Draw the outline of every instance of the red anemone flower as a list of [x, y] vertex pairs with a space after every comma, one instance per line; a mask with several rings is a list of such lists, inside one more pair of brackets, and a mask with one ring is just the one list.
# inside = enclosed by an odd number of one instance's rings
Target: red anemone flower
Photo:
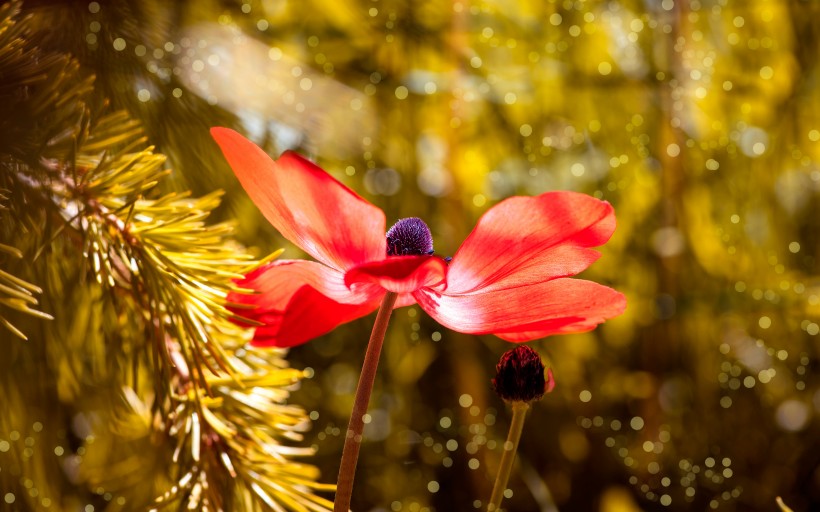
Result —
[[508, 341], [520, 342], [555, 334], [587, 331], [624, 311], [626, 303], [623, 294], [594, 282], [569, 278], [589, 267], [601, 254], [590, 248], [604, 244], [616, 228], [612, 205], [587, 195], [565, 191], [548, 192], [536, 197], [510, 197], [488, 210], [449, 262], [432, 253], [432, 237], [421, 219], [402, 219], [386, 234], [385, 213], [296, 153], [286, 152], [276, 161], [237, 132], [224, 128], [212, 128], [212, 134], [247, 193], [269, 221], [282, 235], [318, 261], [276, 260], [248, 274], [238, 285], [257, 294], [231, 293], [227, 301], [245, 307], [231, 308], [240, 316], [260, 322], [253, 339], [254, 345], [285, 347], [298, 345], [377, 309], [387, 290], [399, 294], [395, 308], [416, 303], [443, 326], [463, 333], [496, 335]]

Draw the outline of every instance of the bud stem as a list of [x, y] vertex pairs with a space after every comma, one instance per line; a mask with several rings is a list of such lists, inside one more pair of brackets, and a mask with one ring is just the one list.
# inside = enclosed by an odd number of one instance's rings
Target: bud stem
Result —
[[397, 293], [387, 292], [378, 311], [366, 352], [365, 357], [356, 392], [352, 411], [345, 439], [337, 482], [336, 499], [334, 503], [334, 512], [348, 512], [351, 500], [353, 483], [361, 444], [364, 425], [364, 419], [373, 387], [379, 359], [389, 320], [397, 298]]
[[499, 469], [487, 509], [488, 512], [496, 512], [500, 510], [500, 506], [510, 475], [515, 456], [522, 433], [527, 410], [529, 409], [529, 403], [522, 401], [513, 401], [512, 404], [513, 415], [508, 434], [507, 439], [503, 447], [503, 451]]

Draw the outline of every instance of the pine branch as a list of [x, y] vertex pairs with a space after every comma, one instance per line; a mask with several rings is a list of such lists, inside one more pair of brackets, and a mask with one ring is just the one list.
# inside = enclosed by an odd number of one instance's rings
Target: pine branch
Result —
[[[142, 373], [138, 350], [129, 351], [124, 370], [133, 366], [127, 385], [128, 371], [122, 371], [123, 404], [109, 414], [120, 438], [146, 438], [162, 432], [173, 451], [169, 476], [175, 483], [157, 499], [156, 506], [181, 508], [257, 510], [266, 506], [277, 510], [324, 511], [332, 504], [313, 493], [333, 487], [314, 483], [319, 474], [313, 466], [297, 463], [290, 458], [311, 455], [311, 449], [290, 447], [310, 423], [301, 408], [286, 404], [290, 390], [302, 377], [301, 372], [286, 368], [282, 352], [247, 349], [248, 333], [231, 323], [233, 316], [225, 307], [226, 295], [235, 288], [232, 282], [259, 263], [231, 239], [231, 224], [207, 224], [207, 218], [219, 204], [219, 191], [195, 199], [187, 193], [163, 193], [160, 185], [169, 172], [163, 168], [165, 157], [148, 146], [140, 128], [125, 112], [108, 113], [104, 102], [95, 101], [92, 76], [84, 76], [73, 58], [38, 51], [25, 29], [26, 20], [15, 21], [18, 2], [0, 7], [0, 77], [0, 128], [11, 135], [0, 142], [2, 185], [13, 191], [9, 207], [15, 222], [33, 226], [43, 244], [36, 254], [64, 247], [88, 276], [79, 283], [100, 289], [99, 299], [113, 303], [117, 324], [135, 327], [145, 334], [145, 348], [155, 355], [150, 364], [153, 393], [137, 381]], [[39, 288], [0, 272], [0, 291], [29, 306]], [[112, 454], [100, 454], [98, 468], [86, 461], [85, 475], [89, 482], [106, 480]], [[133, 473], [121, 472], [120, 479], [134, 479]], [[30, 308], [25, 312], [49, 317]]]
[[[4, 308], [8, 308], [41, 318], [51, 320], [53, 316], [33, 308], [39, 304], [34, 294], [42, 294], [41, 288], [0, 268], [0, 305]], [[0, 324], [20, 338], [26, 340], [27, 336], [2, 314], [2, 309], [0, 309]], [[11, 245], [0, 243], [0, 253], [4, 253], [8, 256], [19, 259], [23, 257], [22, 251]], [[3, 203], [9, 198], [0, 190], [0, 211], [5, 210]]]

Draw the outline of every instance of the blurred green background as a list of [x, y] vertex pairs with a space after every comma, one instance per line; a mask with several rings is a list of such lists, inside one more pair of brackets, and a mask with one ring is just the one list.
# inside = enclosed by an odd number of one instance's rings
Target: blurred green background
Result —
[[[277, 0], [57, 2], [25, 1], [22, 8], [44, 32], [41, 47], [75, 56], [96, 79], [95, 94], [143, 122], [150, 142], [169, 157], [171, 187], [203, 195], [218, 188], [228, 191], [217, 218], [237, 221], [237, 239], [261, 256], [283, 246], [287, 258], [304, 256], [275, 233], [243, 192], [206, 131], [211, 126], [234, 126], [274, 155], [295, 147], [387, 213], [388, 222], [416, 215], [430, 224], [438, 254], [453, 254], [481, 214], [502, 198], [564, 188], [588, 193], [613, 203], [619, 224], [601, 259], [582, 276], [616, 288], [628, 296], [627, 312], [590, 333], [531, 342], [553, 369], [558, 387], [530, 412], [504, 507], [512, 511], [773, 511], [779, 495], [796, 511], [820, 510], [820, 344], [820, 2], [812, 0], [486, 0]], [[489, 495], [511, 413], [489, 388], [499, 356], [512, 345], [492, 336], [470, 337], [440, 327], [415, 306], [397, 311], [388, 332], [357, 476], [352, 509], [359, 511], [481, 510]], [[290, 351], [289, 364], [313, 374], [290, 399], [308, 410], [315, 423], [304, 444], [316, 446], [322, 482], [334, 482], [346, 423], [372, 319], [368, 317]]]

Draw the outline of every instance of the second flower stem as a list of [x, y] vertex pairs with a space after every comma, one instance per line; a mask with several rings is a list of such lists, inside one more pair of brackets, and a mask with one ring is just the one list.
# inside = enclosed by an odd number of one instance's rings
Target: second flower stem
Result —
[[334, 512], [349, 512], [353, 484], [362, 437], [364, 421], [375, 379], [379, 359], [389, 320], [398, 295], [393, 292], [387, 292], [383, 299], [376, 318], [367, 348], [363, 365], [356, 391], [353, 408], [346, 433], [337, 483], [336, 498], [334, 504]]
[[518, 445], [520, 440], [527, 411], [529, 408], [529, 403], [522, 401], [513, 401], [512, 404], [513, 415], [507, 439], [503, 447], [503, 451], [500, 466], [487, 509], [488, 512], [495, 512], [500, 510], [500, 505], [508, 482]]

